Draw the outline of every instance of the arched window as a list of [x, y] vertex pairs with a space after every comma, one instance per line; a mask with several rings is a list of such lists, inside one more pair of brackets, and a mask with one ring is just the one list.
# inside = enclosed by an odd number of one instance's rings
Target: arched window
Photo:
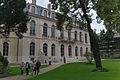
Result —
[[35, 7], [33, 5], [32, 8], [31, 12], [34, 14], [35, 14]]
[[68, 40], [71, 40], [71, 30], [68, 30]]
[[51, 28], [51, 37], [54, 38], [55, 38], [55, 28], [54, 24]]
[[51, 56], [55, 56], [55, 45], [53, 43], [51, 46]]
[[85, 34], [85, 43], [87, 43], [87, 34]]
[[47, 12], [48, 11], [44, 10], [44, 17], [47, 17]]
[[62, 28], [60, 32], [60, 35], [61, 39], [64, 39], [64, 28]]
[[54, 13], [52, 13], [52, 19], [54, 19], [55, 15], [54, 17]]
[[77, 31], [75, 31], [75, 41], [77, 41]]
[[43, 45], [43, 51], [45, 55], [46, 57], [47, 55], [47, 48], [48, 46], [45, 42]]
[[42, 13], [42, 8], [40, 7], [37, 8], [38, 15], [40, 15], [41, 17]]
[[8, 50], [9, 44], [6, 42], [4, 42], [3, 45], [3, 56], [8, 56]]
[[75, 50], [75, 56], [78, 56], [78, 47], [76, 45]]
[[48, 24], [44, 23], [43, 28], [43, 36], [47, 37], [47, 25]]
[[30, 44], [30, 56], [35, 56], [35, 44], [36, 43], [32, 42]]
[[64, 45], [62, 43], [61, 48], [61, 57], [64, 57]]
[[83, 49], [84, 48], [80, 47], [80, 55], [82, 58], [83, 54]]
[[68, 56], [71, 57], [72, 57], [72, 46], [70, 44], [68, 47]]
[[32, 20], [30, 24], [30, 33], [31, 35], [35, 35], [35, 21]]
[[79, 35], [80, 39], [80, 42], [82, 42], [82, 33], [81, 31]]

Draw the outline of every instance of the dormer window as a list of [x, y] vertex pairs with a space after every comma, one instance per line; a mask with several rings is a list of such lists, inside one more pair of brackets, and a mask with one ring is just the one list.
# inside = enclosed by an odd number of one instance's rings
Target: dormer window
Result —
[[34, 14], [35, 14], [35, 7], [33, 5], [32, 8], [31, 12]]
[[47, 12], [48, 11], [44, 10], [44, 17], [47, 17]]
[[42, 8], [40, 7], [38, 7], [37, 11], [38, 15], [42, 15]]

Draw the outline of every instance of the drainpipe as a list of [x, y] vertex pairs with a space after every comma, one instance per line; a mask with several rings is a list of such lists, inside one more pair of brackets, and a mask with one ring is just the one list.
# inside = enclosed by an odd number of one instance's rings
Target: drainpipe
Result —
[[18, 63], [18, 59], [19, 49], [19, 39], [18, 37], [17, 44], [17, 61]]

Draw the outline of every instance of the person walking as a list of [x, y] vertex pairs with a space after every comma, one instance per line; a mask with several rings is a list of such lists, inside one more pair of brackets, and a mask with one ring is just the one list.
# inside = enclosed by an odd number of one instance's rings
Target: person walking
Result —
[[32, 71], [31, 74], [33, 77], [33, 73], [35, 70], [35, 64], [36, 64], [34, 60], [33, 60], [31, 64]]
[[66, 61], [66, 58], [65, 57], [63, 59], [65, 65]]
[[[37, 75], [39, 74], [39, 71], [41, 64], [39, 60], [37, 60], [35, 67], [36, 67]], [[36, 76], [36, 71], [35, 74]]]
[[30, 75], [29, 74], [30, 65], [29, 62], [26, 62], [26, 75]]
[[24, 63], [23, 61], [20, 65], [21, 73], [22, 76], [24, 72]]
[[51, 65], [51, 57], [49, 57], [49, 65]]

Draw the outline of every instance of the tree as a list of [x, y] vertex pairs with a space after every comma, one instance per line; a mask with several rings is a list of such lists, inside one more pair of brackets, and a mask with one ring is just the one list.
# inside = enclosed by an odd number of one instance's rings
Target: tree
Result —
[[27, 30], [27, 23], [30, 19], [28, 16], [28, 12], [24, 12], [24, 8], [26, 7], [26, 1], [24, 0], [0, 0], [0, 33], [4, 36], [9, 36], [10, 32], [15, 32], [18, 37], [21, 38], [22, 38], [22, 34], [26, 32]]
[[[66, 27], [72, 27], [74, 22], [74, 24], [76, 24], [76, 23], [81, 25], [81, 23], [84, 24], [84, 27], [87, 27], [89, 32], [91, 46], [91, 50], [94, 54], [93, 53], [96, 64], [96, 68], [99, 70], [102, 70], [102, 68], [100, 56], [98, 48], [98, 44], [96, 40], [95, 36], [92, 29], [91, 30], [91, 25], [90, 25], [92, 20], [91, 19], [90, 11], [93, 6], [90, 6], [90, 4], [91, 0], [63, 0], [65, 1], [59, 0], [50, 0], [51, 4], [52, 2], [52, 7], [55, 11], [56, 10], [59, 8], [59, 12], [57, 13], [56, 14], [57, 17], [56, 17], [58, 21], [57, 20], [57, 25], [58, 29], [62, 29], [60, 28], [65, 24], [63, 23], [67, 21], [68, 25], [67, 23]], [[77, 20], [73, 21], [71, 17], [76, 17], [76, 19]], [[94, 2], [93, 0], [91, 1]]]
[[86, 52], [84, 55], [89, 62], [89, 64], [92, 64], [93, 57], [93, 53], [91, 52]]
[[120, 20], [119, 22], [120, 18], [120, 0], [113, 0], [115, 1], [111, 0], [92, 0], [94, 5], [94, 9], [96, 10], [98, 16], [97, 17], [98, 21], [103, 20], [104, 22], [104, 26], [105, 24], [106, 29], [111, 29], [115, 31], [120, 32]]

